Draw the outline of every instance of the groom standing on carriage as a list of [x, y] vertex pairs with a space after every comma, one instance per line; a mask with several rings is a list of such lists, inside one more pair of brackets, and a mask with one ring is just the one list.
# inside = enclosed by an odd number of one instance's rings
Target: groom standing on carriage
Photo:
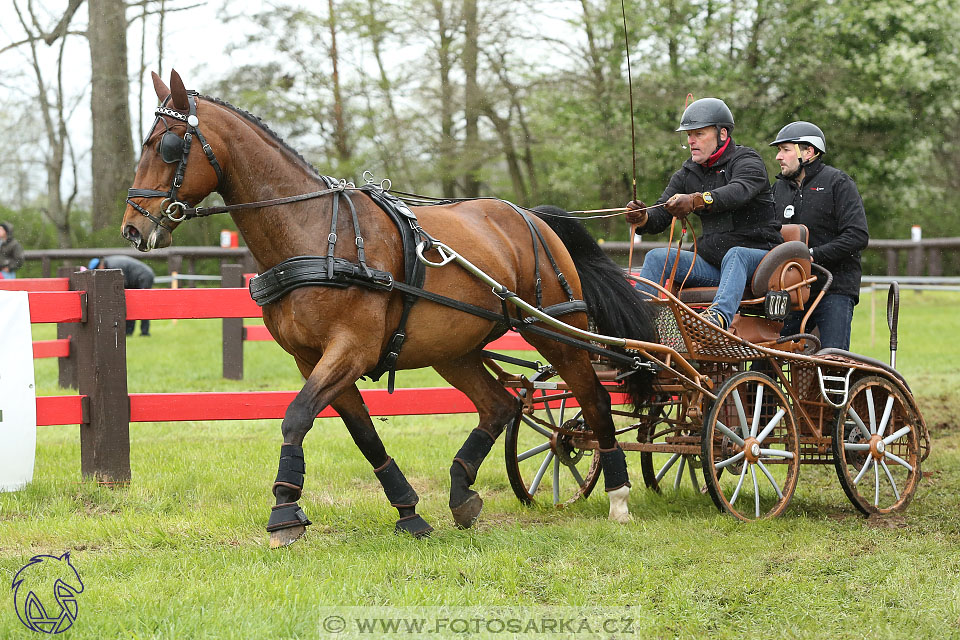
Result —
[[[678, 130], [686, 133], [691, 156], [672, 177], [654, 207], [635, 200], [627, 204], [626, 222], [638, 226], [637, 233], [653, 234], [665, 231], [674, 217], [683, 218], [695, 212], [701, 217], [704, 235], [699, 241], [697, 259], [692, 251], [655, 249], [646, 254], [640, 276], [657, 283], [676, 266], [677, 278], [694, 287], [719, 287], [713, 302], [703, 314], [706, 320], [722, 328], [730, 327], [739, 306], [746, 283], [768, 251], [783, 241], [766, 170], [760, 155], [751, 148], [736, 144], [731, 136], [734, 125], [733, 115], [725, 103], [718, 98], [703, 98], [692, 103], [684, 110]], [[655, 296], [653, 288], [642, 289]]]

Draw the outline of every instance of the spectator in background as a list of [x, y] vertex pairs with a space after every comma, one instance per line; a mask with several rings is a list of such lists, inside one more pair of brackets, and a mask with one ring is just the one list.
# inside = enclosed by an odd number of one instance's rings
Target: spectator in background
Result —
[[[125, 289], [148, 289], [152, 288], [155, 276], [154, 271], [146, 264], [134, 258], [121, 255], [115, 255], [92, 259], [88, 265], [88, 269], [121, 269], [123, 276]], [[145, 319], [141, 321], [141, 336], [150, 336], [149, 330], [150, 321]], [[127, 320], [126, 325], [126, 335], [132, 335], [136, 324], [136, 320]]]
[[13, 226], [8, 222], [0, 222], [0, 278], [8, 279], [12, 279], [16, 277], [16, 271], [24, 264], [24, 252], [22, 247], [18, 241], [13, 237]]

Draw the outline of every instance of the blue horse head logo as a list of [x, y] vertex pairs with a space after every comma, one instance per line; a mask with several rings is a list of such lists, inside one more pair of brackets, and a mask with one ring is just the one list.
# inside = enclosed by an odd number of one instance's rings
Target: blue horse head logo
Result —
[[71, 627], [77, 616], [78, 610], [77, 595], [83, 591], [84, 586], [77, 571], [70, 562], [69, 551], [59, 557], [47, 555], [34, 556], [14, 577], [11, 587], [14, 592], [14, 600], [18, 617], [26, 627], [36, 632], [50, 634], [60, 633]]

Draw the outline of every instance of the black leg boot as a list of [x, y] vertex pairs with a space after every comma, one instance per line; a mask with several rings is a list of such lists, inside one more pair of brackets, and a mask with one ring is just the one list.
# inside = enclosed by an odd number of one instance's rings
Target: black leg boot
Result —
[[410, 485], [394, 460], [390, 457], [387, 463], [374, 471], [384, 490], [385, 494], [393, 507], [397, 508], [400, 518], [396, 524], [395, 529], [397, 533], [406, 532], [417, 538], [429, 536], [433, 529], [424, 519], [415, 512], [415, 507], [419, 500], [417, 493]]
[[478, 468], [492, 447], [494, 440], [488, 433], [480, 429], [474, 429], [464, 444], [458, 452], [450, 469], [451, 485], [449, 506], [457, 526], [461, 528], [469, 528], [475, 521], [482, 509], [483, 503], [477, 492], [469, 488], [475, 482]]

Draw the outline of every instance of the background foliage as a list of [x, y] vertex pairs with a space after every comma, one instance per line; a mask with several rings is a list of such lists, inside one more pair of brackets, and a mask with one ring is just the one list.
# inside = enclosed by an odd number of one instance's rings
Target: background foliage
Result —
[[[571, 209], [619, 206], [631, 197], [631, 133], [623, 18], [618, 0], [367, 0], [350, 4], [337, 0], [308, 5], [281, 0], [255, 12], [225, 4], [221, 19], [235, 29], [236, 39], [224, 45], [239, 60], [235, 66], [209, 68], [185, 79], [189, 87], [223, 98], [262, 117], [324, 173], [358, 180], [363, 170], [390, 177], [399, 189], [443, 196], [496, 195], [528, 205], [550, 202]], [[724, 97], [737, 118], [736, 140], [761, 150], [772, 178], [777, 172], [773, 151], [766, 146], [783, 124], [800, 118], [815, 121], [827, 132], [828, 162], [851, 174], [861, 188], [873, 237], [907, 238], [911, 224], [923, 224], [925, 237], [960, 235], [957, 163], [960, 159], [960, 44], [952, 27], [960, 18], [960, 0], [790, 2], [786, 0], [626, 0], [631, 55], [639, 197], [653, 201], [686, 155], [674, 130], [687, 95]], [[8, 181], [23, 180], [22, 169], [0, 177], [2, 214], [14, 220], [27, 247], [50, 246], [57, 238], [43, 227], [44, 189], [14, 189]], [[118, 243], [114, 229], [101, 236], [92, 232], [82, 185], [69, 244]], [[179, 244], [215, 243], [216, 231], [231, 224], [225, 218], [177, 231]], [[9, 96], [0, 106], [9, 121], [36, 120], [36, 106], [23, 96]], [[44, 142], [16, 133], [6, 143], [19, 167], [32, 166], [27, 146], [41, 153]], [[617, 221], [595, 222], [595, 232], [609, 239], [625, 239], [627, 230]], [[131, 79], [133, 110], [156, 101], [149, 87], [139, 94], [140, 77]], [[87, 151], [91, 140], [71, 140], [79, 162], [98, 163]], [[147, 32], [156, 26], [130, 8], [131, 23]]]

